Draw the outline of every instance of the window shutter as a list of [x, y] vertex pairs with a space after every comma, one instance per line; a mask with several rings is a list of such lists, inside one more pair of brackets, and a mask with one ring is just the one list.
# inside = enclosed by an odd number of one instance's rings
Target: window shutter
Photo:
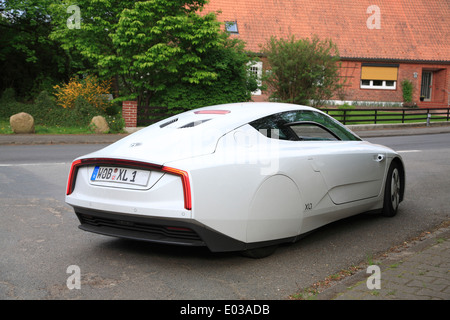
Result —
[[386, 80], [397, 81], [397, 77], [398, 69], [397, 67], [382, 67], [366, 66], [362, 66], [361, 76], [361, 80]]

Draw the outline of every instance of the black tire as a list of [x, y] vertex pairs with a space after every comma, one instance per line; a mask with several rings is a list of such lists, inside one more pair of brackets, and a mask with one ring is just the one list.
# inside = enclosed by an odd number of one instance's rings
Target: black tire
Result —
[[276, 250], [278, 246], [277, 245], [273, 245], [271, 246], [261, 247], [252, 249], [248, 249], [246, 250], [241, 252], [242, 254], [243, 255], [250, 258], [259, 259], [267, 257], [273, 254]]
[[400, 166], [395, 162], [393, 162], [390, 167], [387, 175], [385, 188], [383, 209], [381, 214], [386, 217], [392, 217], [396, 215], [398, 210], [399, 204], [401, 200], [402, 180], [400, 174]]

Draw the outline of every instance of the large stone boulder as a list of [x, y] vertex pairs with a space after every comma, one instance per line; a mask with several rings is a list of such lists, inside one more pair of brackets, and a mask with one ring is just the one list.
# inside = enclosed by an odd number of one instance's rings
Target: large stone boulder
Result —
[[35, 131], [34, 119], [30, 114], [23, 112], [21, 112], [10, 117], [10, 126], [14, 133], [19, 134], [27, 134], [34, 133]]
[[107, 122], [104, 117], [100, 116], [94, 116], [91, 121], [90, 126], [95, 133], [108, 133], [109, 131], [109, 126]]

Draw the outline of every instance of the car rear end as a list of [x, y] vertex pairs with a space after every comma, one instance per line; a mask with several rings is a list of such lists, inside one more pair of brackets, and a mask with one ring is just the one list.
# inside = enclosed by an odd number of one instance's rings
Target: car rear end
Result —
[[[171, 223], [171, 220], [186, 220], [191, 218], [191, 194], [189, 177], [186, 171], [145, 162], [110, 158], [82, 158], [74, 161], [71, 167], [66, 192], [66, 202], [73, 207], [81, 223], [81, 229], [98, 233], [135, 238], [143, 237], [156, 240], [165, 238], [170, 242], [169, 236], [184, 235], [192, 239], [192, 231], [187, 228], [181, 228], [181, 223]], [[166, 220], [164, 227], [145, 223], [149, 217]]]
[[66, 203], [73, 207], [80, 222], [79, 227], [83, 230], [106, 235], [154, 242], [195, 246], [208, 246], [212, 251], [239, 250], [240, 244], [223, 235], [218, 235], [213, 231], [193, 219], [193, 191], [188, 168], [171, 167], [170, 163], [177, 163], [181, 160], [212, 154], [219, 139], [223, 134], [219, 121], [210, 121], [227, 116], [230, 112], [226, 110], [204, 110], [200, 112], [192, 112], [167, 119], [137, 132], [101, 150], [74, 160], [69, 173], [66, 194]]

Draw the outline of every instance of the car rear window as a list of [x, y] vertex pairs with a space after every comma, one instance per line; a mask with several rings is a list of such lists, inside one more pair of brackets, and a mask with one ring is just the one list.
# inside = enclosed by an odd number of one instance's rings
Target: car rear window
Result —
[[171, 118], [159, 125], [160, 128], [168, 127], [174, 129], [178, 128], [179, 129], [192, 128], [211, 120], [217, 117], [222, 117], [222, 116], [230, 113], [232, 111], [226, 110], [197, 110], [192, 113], [188, 113], [175, 118]]
[[178, 128], [181, 128], [179, 129], [186, 128], [190, 128], [201, 124], [210, 120], [212, 119], [204, 119], [202, 120], [194, 121], [184, 125]]
[[[303, 122], [309, 125], [317, 124], [317, 126], [327, 130], [333, 134], [338, 139], [342, 141], [361, 140], [361, 139], [353, 134], [340, 123], [329, 116], [323, 114], [318, 112], [306, 110], [299, 110], [295, 111], [291, 111], [274, 114], [263, 118], [257, 119], [249, 124], [262, 133], [266, 131], [269, 138], [272, 138], [284, 140], [292, 140], [296, 141], [301, 140], [307, 140], [297, 136], [290, 128], [291, 125], [299, 125]], [[278, 132], [275, 136], [271, 136], [270, 133], [275, 131]]]

